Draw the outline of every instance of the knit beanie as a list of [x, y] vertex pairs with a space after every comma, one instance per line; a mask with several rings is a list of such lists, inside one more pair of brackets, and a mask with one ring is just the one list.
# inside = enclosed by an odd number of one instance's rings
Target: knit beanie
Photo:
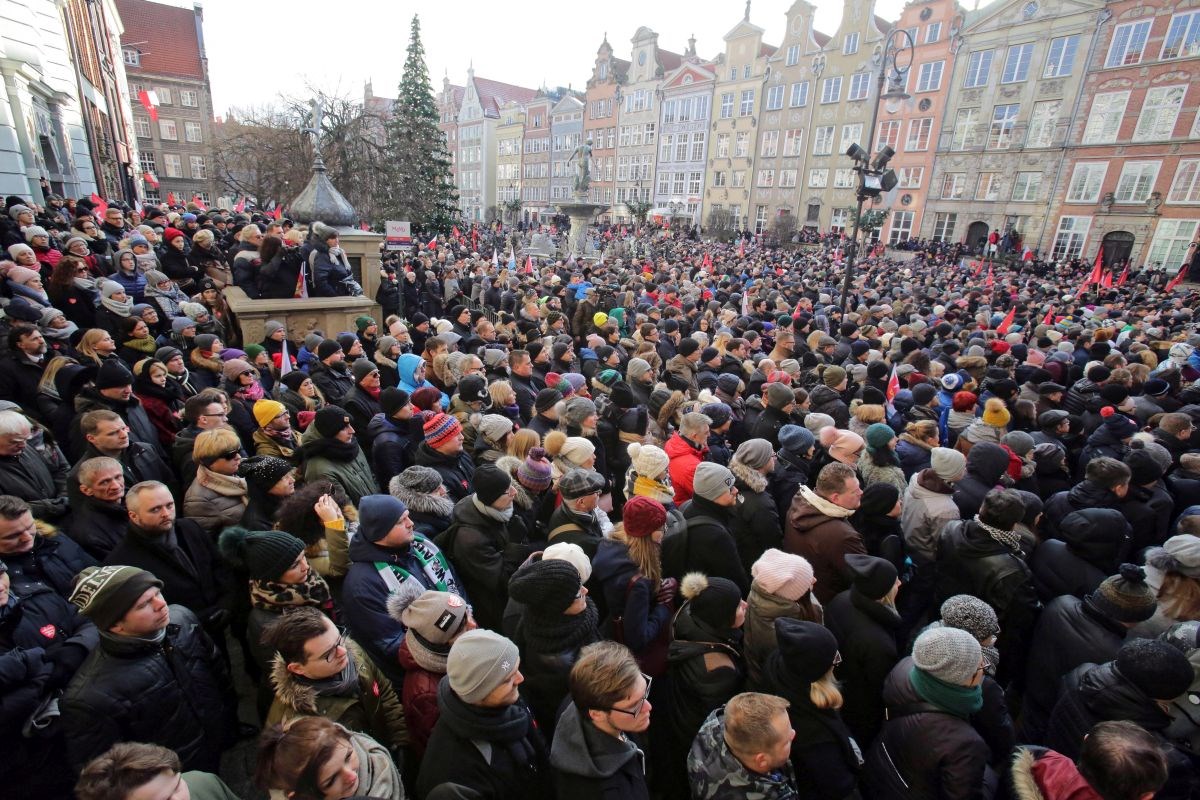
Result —
[[637, 407], [638, 403], [629, 384], [621, 379], [611, 385], [610, 397], [612, 404], [615, 408], [625, 410]]
[[431, 412], [436, 412], [442, 409], [442, 393], [435, 387], [431, 385], [427, 385], [416, 389], [410, 396], [411, 401], [414, 407], [422, 411]]
[[653, 479], [658, 477], [668, 470], [669, 464], [669, 458], [663, 450], [656, 445], [636, 443], [628, 444], [628, 451], [631, 461], [631, 466], [639, 476]]
[[767, 406], [779, 410], [784, 408], [795, 401], [795, 394], [789, 384], [776, 382], [767, 384], [763, 390]]
[[452, 644], [447, 660], [447, 677], [450, 688], [461, 699], [468, 704], [477, 704], [508, 679], [518, 668], [520, 654], [516, 645], [504, 636], [485, 629], [474, 629], [463, 634]]
[[498, 446], [502, 444], [505, 437], [513, 432], [513, 423], [510, 418], [497, 414], [483, 414], [477, 426], [479, 432], [487, 442]]
[[1000, 633], [1000, 627], [995, 610], [987, 603], [971, 595], [959, 594], [951, 597], [944, 601], [940, 609], [940, 615], [943, 625], [966, 631], [981, 642]]
[[295, 468], [288, 460], [271, 456], [254, 456], [241, 461], [237, 470], [237, 474], [245, 479], [265, 494]]
[[165, 346], [155, 350], [155, 359], [164, 365], [177, 356], [182, 357], [183, 355], [181, 350], [172, 346]]
[[866, 429], [864, 437], [868, 451], [873, 453], [881, 450], [887, 448], [890, 441], [896, 437], [895, 431], [888, 425], [883, 423], [873, 423]]
[[699, 350], [700, 346], [699, 342], [692, 338], [688, 337], [682, 339], [676, 349], [678, 354], [685, 357], [689, 356]]
[[394, 387], [387, 387], [380, 393], [380, 405], [385, 417], [389, 419], [393, 418], [395, 414], [410, 404], [411, 399], [409, 393], [405, 390]]
[[1115, 660], [1117, 671], [1132, 684], [1153, 700], [1172, 700], [1187, 692], [1196, 676], [1187, 657], [1172, 645], [1156, 639], [1133, 639], [1125, 642], [1119, 650]]
[[1090, 594], [1089, 599], [1093, 605], [1111, 619], [1124, 623], [1138, 623], [1150, 619], [1157, 610], [1157, 594], [1146, 582], [1145, 573], [1142, 567], [1126, 563], [1120, 566], [1118, 574], [1107, 578]]
[[276, 320], [267, 320], [264, 324], [264, 336], [267, 338], [271, 337], [275, 332], [286, 329], [283, 323]]
[[741, 601], [741, 593], [736, 584], [726, 578], [706, 576], [698, 572], [692, 572], [685, 575], [680, 585], [681, 594], [688, 601], [691, 615], [701, 622], [718, 631], [727, 630], [733, 628], [738, 607]]
[[131, 566], [112, 565], [87, 567], [81, 571], [77, 578], [69, 599], [102, 632], [106, 631], [123, 618], [142, 594], [152, 587], [162, 588], [163, 583], [150, 572]]
[[450, 642], [461, 632], [469, 617], [470, 608], [458, 595], [448, 592], [425, 589], [418, 580], [404, 580], [398, 590], [389, 594], [387, 601], [387, 610], [389, 615], [400, 622], [406, 629], [407, 642], [410, 650], [416, 647], [442, 657], [448, 654]]
[[542, 551], [542, 560], [557, 560], [564, 561], [573, 565], [579, 574], [584, 584], [590, 579], [592, 572], [592, 564], [587, 554], [578, 544], [560, 541], [550, 545]]
[[623, 509], [622, 521], [625, 533], [628, 537], [637, 538], [645, 538], [664, 528], [667, 516], [665, 507], [658, 501], [651, 498], [640, 496], [635, 496], [627, 501]]
[[913, 647], [912, 657], [915, 666], [931, 676], [946, 683], [964, 687], [970, 684], [978, 672], [982, 658], [981, 644], [970, 632], [956, 628], [944, 627], [928, 628], [917, 637]]
[[563, 394], [556, 389], [548, 387], [539, 391], [536, 396], [534, 404], [535, 410], [539, 413], [543, 413], [554, 408], [556, 404], [563, 400]]
[[406, 492], [409, 496], [419, 494], [432, 494], [443, 484], [440, 474], [432, 468], [420, 465], [412, 465], [391, 479], [389, 483], [389, 493], [403, 500], [399, 495]]
[[1137, 424], [1128, 417], [1120, 413], [1112, 406], [1104, 406], [1100, 412], [1102, 423], [1108, 432], [1115, 438], [1119, 440], [1130, 439], [1137, 431]]
[[652, 368], [649, 362], [639, 357], [635, 357], [630, 359], [627, 365], [626, 372], [628, 379], [632, 381], [640, 378], [645, 374], [651, 371]]
[[107, 360], [102, 363], [97, 372], [94, 383], [96, 389], [107, 389], [131, 386], [133, 382], [133, 376], [121, 361], [114, 360]]
[[294, 392], [298, 392], [301, 385], [309, 378], [308, 374], [300, 370], [294, 370], [281, 377], [281, 382], [289, 389]]
[[349, 356], [350, 352], [359, 341], [357, 337], [354, 333], [344, 332], [337, 335], [336, 340], [344, 355]]
[[189, 328], [195, 328], [196, 324], [194, 320], [185, 316], [180, 317], [176, 317], [171, 320], [171, 327], [173, 334], [182, 335], [185, 330]]
[[359, 333], [363, 333], [369, 326], [377, 324], [372, 317], [365, 315], [361, 315], [355, 319], [356, 328]]
[[287, 408], [281, 403], [277, 401], [268, 399], [262, 399], [255, 402], [253, 409], [253, 415], [257, 423], [260, 427], [264, 427], [281, 414], [287, 413]]
[[425, 443], [432, 449], [436, 449], [460, 434], [462, 430], [461, 425], [455, 417], [441, 412], [426, 412], [422, 415], [424, 419], [423, 430]]
[[305, 336], [303, 344], [304, 348], [311, 352], [315, 353], [324, 339], [323, 335], [315, 330]]
[[960, 452], [950, 448], [936, 447], [931, 450], [931, 466], [937, 476], [947, 483], [953, 483], [959, 480], [964, 476], [966, 469], [966, 457]]
[[266, 352], [266, 350], [261, 344], [249, 344], [245, 346], [245, 353], [249, 360], [254, 361], [257, 357], [259, 355]]
[[846, 554], [845, 563], [851, 575], [853, 586], [863, 595], [872, 600], [878, 600], [888, 595], [895, 585], [898, 573], [896, 567], [886, 559], [860, 554]]
[[1003, 436], [1002, 440], [1002, 444], [1007, 447], [1016, 455], [1020, 457], [1026, 456], [1033, 450], [1035, 443], [1031, 435], [1024, 431], [1011, 431]]
[[693, 491], [696, 496], [711, 501], [715, 500], [728, 492], [734, 485], [735, 480], [733, 474], [728, 468], [714, 462], [701, 462], [696, 468], [693, 478]]
[[487, 381], [482, 375], [467, 375], [460, 380], [457, 386], [457, 393], [461, 401], [465, 403], [485, 403], [490, 399], [487, 390]]
[[701, 413], [710, 418], [710, 427], [714, 429], [718, 428], [731, 420], [732, 416], [732, 409], [727, 404], [720, 402], [704, 404], [701, 408]]
[[472, 481], [476, 497], [483, 505], [490, 506], [506, 493], [511, 486], [512, 480], [508, 473], [488, 463], [475, 470]]
[[769, 441], [759, 438], [745, 440], [739, 445], [735, 453], [734, 460], [754, 470], [759, 470], [766, 466], [774, 454], [773, 450]]
[[1006, 427], [1012, 418], [1003, 401], [995, 397], [986, 399], [982, 420], [986, 424], [995, 427]]
[[358, 534], [369, 542], [377, 542], [390, 532], [408, 510], [405, 503], [391, 495], [373, 494], [361, 497], [358, 507]]
[[780, 449], [799, 456], [803, 456], [815, 445], [816, 439], [812, 432], [806, 428], [792, 424], [788, 424], [781, 427], [778, 434]]
[[351, 424], [351, 419], [348, 413], [340, 407], [335, 405], [330, 405], [318, 410], [315, 414], [313, 424], [320, 435], [326, 438], [333, 438], [347, 426]]
[[528, 613], [540, 617], [553, 617], [562, 615], [574, 602], [580, 591], [582, 580], [578, 570], [569, 562], [562, 560], [543, 560], [525, 564], [513, 574], [508, 586], [510, 597], [526, 605]]
[[1156, 459], [1146, 449], [1132, 449], [1125, 458], [1125, 463], [1129, 467], [1131, 475], [1130, 483], [1136, 486], [1140, 486], [1150, 484], [1160, 479], [1163, 475], [1164, 471]]
[[822, 380], [825, 386], [836, 390], [847, 378], [846, 370], [838, 366], [827, 366], [822, 376]]
[[232, 526], [223, 530], [218, 539], [218, 548], [225, 561], [235, 568], [243, 571], [256, 581], [277, 581], [283, 573], [287, 571], [305, 549], [304, 543], [292, 534], [282, 531], [251, 531], [239, 526]]
[[751, 567], [751, 577], [765, 592], [796, 602], [810, 591], [815, 583], [814, 572], [810, 562], [801, 556], [788, 553], [771, 547], [765, 551]]
[[581, 427], [584, 421], [597, 413], [595, 403], [586, 397], [577, 396], [567, 400], [559, 418], [567, 424]]
[[937, 396], [937, 391], [935, 387], [927, 383], [922, 383], [912, 388], [913, 399], [915, 404], [923, 406], [927, 405]]
[[779, 617], [773, 622], [778, 652], [771, 654], [772, 668], [788, 676], [791, 683], [802, 685], [811, 684], [821, 679], [832, 668], [838, 652], [838, 643], [833, 633], [821, 624], [789, 617]]
[[338, 352], [342, 350], [341, 346], [336, 340], [330, 339], [325, 339], [317, 346], [316, 353], [319, 360], [324, 361]]
[[552, 483], [552, 471], [550, 463], [546, 460], [544, 448], [539, 447], [532, 447], [528, 453], [526, 458], [517, 469], [516, 477], [519, 484], [530, 491], [539, 493], [547, 491]]
[[719, 390], [730, 396], [736, 395], [741, 388], [742, 382], [738, 376], [727, 373], [723, 373], [717, 377], [717, 385]]

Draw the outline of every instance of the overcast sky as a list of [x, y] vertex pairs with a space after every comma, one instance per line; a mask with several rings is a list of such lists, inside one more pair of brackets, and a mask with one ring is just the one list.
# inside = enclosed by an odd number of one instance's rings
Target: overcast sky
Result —
[[[462, 84], [472, 60], [477, 76], [529, 87], [569, 85], [582, 90], [605, 32], [619, 57], [629, 59], [632, 35], [641, 24], [659, 33], [659, 46], [681, 54], [694, 33], [699, 56], [712, 57], [723, 50], [722, 38], [743, 17], [744, 1], [727, 0], [686, 5], [628, 0], [565, 3], [559, 6], [513, 2], [504, 4], [467, 0], [426, 3], [349, 0], [319, 3], [309, 0], [280, 3], [204, 0], [205, 35], [216, 115], [224, 115], [229, 108], [266, 103], [280, 90], [298, 94], [306, 83], [361, 98], [365, 81], [372, 80], [375, 94], [394, 98], [402, 71], [412, 14], [419, 13], [428, 66], [435, 93], [448, 70], [451, 82]], [[776, 45], [781, 41], [790, 0], [753, 0], [750, 21], [766, 30], [765, 41]], [[833, 34], [842, 14], [835, 0], [818, 0], [817, 29]], [[892, 21], [899, 15], [905, 0], [877, 0], [876, 13]], [[191, 6], [187, 0], [172, 0], [172, 5]]]

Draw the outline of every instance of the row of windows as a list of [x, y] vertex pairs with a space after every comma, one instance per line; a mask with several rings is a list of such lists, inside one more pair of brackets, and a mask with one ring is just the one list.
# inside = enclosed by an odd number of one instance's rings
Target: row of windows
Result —
[[[173, 91], [170, 87], [158, 86], [149, 87], [138, 83], [131, 83], [131, 96], [135, 101], [143, 90], [153, 94], [151, 101], [157, 106], [170, 106], [174, 104], [173, 97]], [[179, 106], [193, 108], [199, 108], [199, 92], [195, 90], [179, 90]]]
[[708, 95], [696, 95], [696, 96], [667, 100], [663, 104], [663, 123], [684, 122], [695, 120], [709, 120], [711, 99]]
[[[1018, 172], [1014, 178], [1010, 200], [1018, 202], [1030, 202], [1037, 201], [1041, 192], [1043, 172]], [[1003, 175], [999, 172], [982, 172], [975, 176], [973, 199], [984, 201], [999, 201], [1002, 193]], [[939, 196], [944, 200], [967, 200], [968, 173], [943, 173]]]
[[[659, 160], [665, 162], [704, 161], [705, 157], [706, 132], [699, 131], [691, 133], [665, 134], [661, 137], [659, 152]], [[729, 134], [724, 134], [727, 139]]]
[[[1114, 202], [1123, 204], [1142, 203], [1150, 197], [1161, 167], [1161, 160], [1124, 161], [1113, 196]], [[1098, 201], [1109, 166], [1109, 161], [1086, 161], [1075, 164], [1067, 190], [1066, 201], [1073, 203], [1094, 203]], [[1167, 203], [1200, 204], [1200, 159], [1184, 159], [1179, 162], [1166, 199]]]
[[645, 123], [634, 125], [621, 125], [619, 131], [619, 146], [623, 148], [632, 146], [653, 145], [656, 141], [656, 123]]
[[[1154, 141], [1173, 138], [1175, 125], [1183, 106], [1188, 85], [1155, 86], [1147, 90], [1131, 140], [1135, 142]], [[1130, 96], [1130, 90], [1098, 93], [1093, 100], [1082, 139], [1082, 144], [1111, 144], [1117, 141]], [[1193, 139], [1200, 135], [1200, 114], [1196, 114], [1190, 134]]]
[[[1115, 67], [1139, 64], [1143, 60], [1153, 19], [1143, 19], [1116, 26], [1105, 60], [1105, 67]], [[1200, 10], [1173, 15], [1159, 53], [1160, 61], [1200, 56]]]
[[[1189, 246], [1200, 227], [1200, 220], [1174, 219], [1160, 219], [1149, 249], [1146, 263], [1152, 266], [1173, 267], [1183, 263]], [[1081, 257], [1092, 220], [1090, 216], [1066, 215], [1060, 218], [1052, 246], [1052, 258], [1061, 260]]]
[[700, 194], [702, 188], [703, 172], [697, 171], [689, 172], [659, 172], [656, 179], [657, 185], [657, 194], [662, 195], [672, 194], [681, 196], [685, 195], [696, 196]]
[[[743, 117], [750, 116], [753, 112], [754, 99], [755, 93], [753, 89], [741, 90], [737, 116]], [[735, 93], [731, 92], [726, 92], [721, 94], [720, 119], [728, 119], [734, 116]]]
[[[178, 141], [178, 122], [174, 120], [160, 117], [158, 121], [159, 135], [160, 139], [167, 141]], [[191, 121], [184, 121], [184, 133], [185, 141], [193, 143], [203, 143], [202, 123]], [[134, 123], [136, 137], [149, 139], [153, 137], [151, 122], [147, 117], [134, 116]]]
[[159, 173], [156, 157], [153, 152], [142, 151], [139, 155], [139, 165], [143, 173], [150, 173], [160, 178], [172, 178], [181, 179], [189, 177], [193, 179], [204, 180], [208, 178], [205, 159], [201, 156], [188, 156], [190, 170], [188, 175], [184, 175], [182, 156], [178, 154], [164, 153], [162, 157], [163, 161], [163, 171]]

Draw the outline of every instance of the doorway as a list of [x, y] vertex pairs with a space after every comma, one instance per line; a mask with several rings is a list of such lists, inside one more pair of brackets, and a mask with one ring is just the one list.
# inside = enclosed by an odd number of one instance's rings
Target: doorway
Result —
[[1135, 240], [1134, 234], [1125, 231], [1113, 231], [1104, 235], [1101, 245], [1103, 256], [1103, 264], [1109, 267], [1123, 263], [1130, 258]]
[[981, 254], [984, 250], [990, 228], [987, 222], [979, 221], [975, 221], [967, 228], [966, 244], [972, 253]]

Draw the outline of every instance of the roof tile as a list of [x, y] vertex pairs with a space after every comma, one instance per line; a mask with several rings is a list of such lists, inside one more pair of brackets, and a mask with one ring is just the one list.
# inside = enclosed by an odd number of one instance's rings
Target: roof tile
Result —
[[122, 45], [134, 47], [141, 52], [140, 67], [126, 68], [133, 74], [144, 73], [204, 80], [205, 73], [195, 28], [196, 23], [193, 9], [176, 7], [146, 0], [115, 0], [115, 4], [123, 24]]

